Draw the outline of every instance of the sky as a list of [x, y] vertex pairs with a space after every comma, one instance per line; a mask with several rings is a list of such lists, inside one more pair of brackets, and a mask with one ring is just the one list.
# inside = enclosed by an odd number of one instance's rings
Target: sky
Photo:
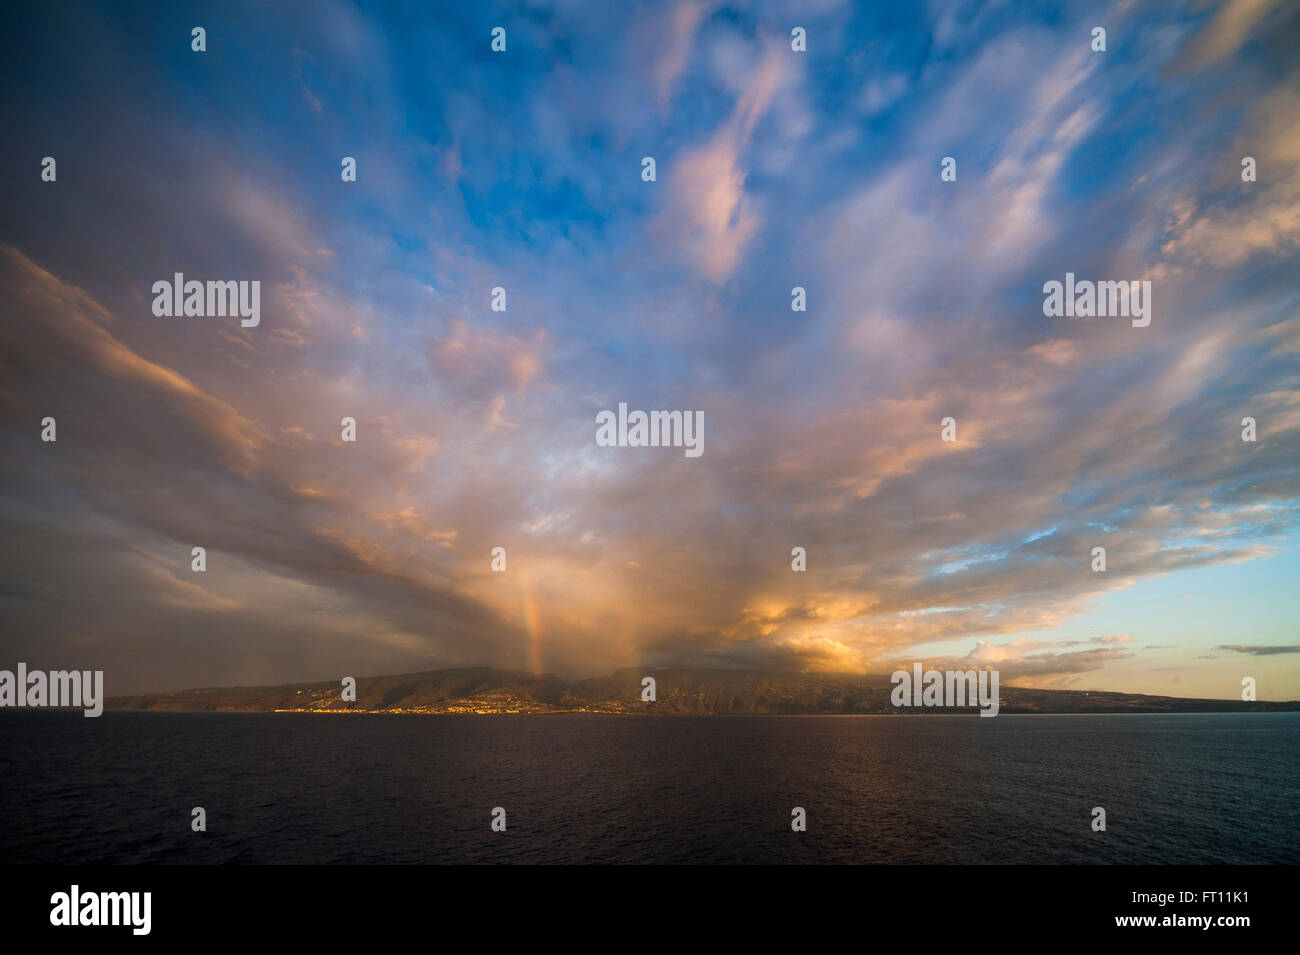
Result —
[[[582, 678], [622, 667], [683, 666], [878, 673], [912, 665], [997, 667], [1005, 684], [1236, 699], [1250, 676], [1260, 699], [1300, 699], [1300, 10], [1277, 0], [1090, 3], [675, 2], [58, 4], [6, 5], [0, 37], [6, 116], [0, 140], [0, 666], [103, 668], [108, 693], [302, 681], [483, 664]], [[261, 282], [261, 319], [154, 315], [152, 285], [180, 272], [188, 279]], [[1045, 282], [1151, 281], [1151, 323], [1044, 315]], [[598, 445], [596, 416], [619, 407], [700, 412], [704, 450]]]

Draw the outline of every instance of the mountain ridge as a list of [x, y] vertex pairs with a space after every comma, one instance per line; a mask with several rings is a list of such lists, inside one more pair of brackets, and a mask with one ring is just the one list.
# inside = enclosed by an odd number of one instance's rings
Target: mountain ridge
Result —
[[[115, 710], [172, 711], [453, 714], [572, 713], [690, 715], [836, 715], [974, 713], [977, 707], [894, 707], [889, 699], [893, 687], [887, 674], [850, 674], [683, 668], [624, 668], [602, 677], [568, 681], [557, 676], [480, 666], [356, 678], [356, 702], [343, 702], [341, 682], [311, 682], [245, 687], [211, 687], [109, 698], [105, 707]], [[1300, 711], [1300, 701], [1234, 701], [1158, 696], [1110, 691], [1063, 690], [1002, 686], [1000, 713], [1114, 713]], [[656, 680], [656, 702], [642, 701], [642, 678], [649, 676]]]

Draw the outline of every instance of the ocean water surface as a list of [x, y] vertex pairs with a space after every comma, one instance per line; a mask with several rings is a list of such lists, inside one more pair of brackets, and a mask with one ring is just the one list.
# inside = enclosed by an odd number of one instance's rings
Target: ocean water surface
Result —
[[[108, 712], [94, 720], [72, 712], [0, 713], [0, 857], [7, 863], [1068, 863], [1300, 863], [1300, 713], [1139, 715], [791, 717], [443, 716]], [[191, 832], [191, 809], [206, 809], [207, 832]], [[507, 831], [490, 830], [492, 808], [506, 809]], [[807, 832], [791, 831], [792, 808], [807, 812]], [[1091, 831], [1092, 809], [1106, 809], [1107, 831]]]

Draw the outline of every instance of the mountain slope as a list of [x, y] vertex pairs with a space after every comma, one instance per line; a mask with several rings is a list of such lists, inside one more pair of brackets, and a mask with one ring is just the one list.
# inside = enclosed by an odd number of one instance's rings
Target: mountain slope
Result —
[[[107, 708], [125, 710], [367, 712], [414, 713], [548, 713], [569, 712], [714, 715], [733, 714], [932, 714], [954, 712], [951, 708], [895, 708], [889, 699], [893, 687], [886, 674], [813, 674], [701, 669], [625, 669], [603, 677], [568, 683], [553, 675], [475, 667], [358, 678], [356, 702], [343, 702], [339, 681], [254, 687], [207, 688], [108, 699]], [[1000, 713], [1244, 712], [1274, 710], [1300, 711], [1300, 702], [1254, 702], [1190, 699], [1110, 692], [1033, 689], [1002, 686]], [[647, 675], [656, 679], [656, 702], [642, 702], [642, 679]]]

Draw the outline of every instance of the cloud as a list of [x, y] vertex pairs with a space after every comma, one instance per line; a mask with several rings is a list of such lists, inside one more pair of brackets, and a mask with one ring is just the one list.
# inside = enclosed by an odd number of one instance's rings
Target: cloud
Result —
[[1170, 69], [1174, 75], [1187, 71], [1200, 69], [1235, 55], [1246, 41], [1256, 26], [1264, 20], [1270, 12], [1281, 5], [1281, 0], [1224, 0], [1214, 15], [1188, 43], [1180, 58]]
[[456, 394], [480, 399], [505, 387], [520, 393], [525, 390], [543, 373], [549, 342], [546, 330], [538, 328], [528, 340], [502, 333], [490, 327], [472, 325], [462, 320], [452, 320], [441, 337], [433, 341], [429, 349], [430, 363], [435, 374], [451, 384]]
[[[31, 552], [5, 572], [22, 576], [41, 573], [64, 595], [72, 591], [80, 563], [94, 559], [105, 579], [114, 579], [109, 564], [122, 564], [122, 589], [82, 590], [77, 602], [86, 604], [94, 593], [108, 605], [118, 604], [117, 592], [133, 595], [113, 612], [122, 625], [152, 611], [164, 617], [168, 607], [210, 617], [212, 621], [250, 614], [250, 587], [220, 596], [204, 587], [233, 562], [246, 576], [260, 570], [284, 582], [266, 606], [281, 608], [285, 628], [299, 613], [292, 608], [292, 582], [345, 587], [352, 617], [370, 603], [368, 630], [392, 630], [391, 620], [416, 633], [440, 620], [453, 644], [473, 629], [483, 628], [470, 654], [485, 653], [494, 639], [512, 640], [512, 627], [486, 607], [410, 567], [407, 539], [442, 543], [446, 529], [419, 518], [414, 508], [386, 520], [372, 510], [375, 496], [340, 467], [316, 467], [308, 480], [303, 460], [338, 455], [302, 427], [274, 427], [207, 393], [185, 376], [139, 355], [107, 330], [124, 322], [82, 291], [67, 285], [12, 248], [0, 248], [0, 282], [7, 291], [13, 324], [6, 324], [2, 340], [7, 360], [0, 366], [0, 414], [17, 467], [9, 472], [4, 488], [25, 501], [26, 520], [11, 527], [10, 538], [20, 540], [42, 523], [65, 529], [64, 560], [34, 567]], [[366, 480], [394, 481], [396, 486], [437, 448], [431, 440], [407, 436], [384, 418], [362, 418], [362, 440], [371, 446], [362, 466]], [[93, 526], [95, 513], [118, 529], [100, 546], [83, 542], [84, 555], [73, 560], [75, 519], [89, 506], [94, 510], [80, 518]], [[141, 557], [131, 535], [147, 537], [151, 554], [183, 555], [186, 569], [166, 571]], [[32, 448], [32, 425], [48, 413], [57, 419], [58, 442]], [[195, 543], [208, 549], [209, 575], [189, 577], [188, 555]], [[62, 620], [34, 623], [24, 639], [67, 639], [64, 634], [47, 630]], [[85, 626], [89, 633], [104, 629], [104, 609], [96, 609]], [[391, 624], [375, 628], [375, 614]], [[54, 484], [43, 488], [42, 473]]]
[[1294, 78], [1265, 97], [1254, 109], [1245, 131], [1222, 161], [1239, 181], [1242, 156], [1255, 159], [1257, 180], [1252, 183], [1239, 183], [1240, 197], [1234, 200], [1225, 199], [1203, 206], [1190, 199], [1184, 201], [1170, 226], [1161, 252], [1170, 260], [1225, 269], [1237, 267], [1257, 255], [1292, 255], [1300, 246], [1300, 132], [1293, 118], [1300, 110], [1300, 85]]
[[766, 114], [787, 72], [786, 59], [775, 43], [766, 49], [729, 117], [708, 142], [689, 151], [676, 160], [664, 188], [669, 197], [654, 229], [664, 242], [709, 281], [719, 283], [725, 280], [739, 264], [742, 252], [762, 223], [756, 203], [746, 192], [746, 174], [743, 157], [757, 123]]
[[709, 11], [711, 5], [697, 0], [682, 0], [673, 7], [669, 30], [661, 52], [655, 62], [652, 71], [654, 91], [661, 112], [666, 111], [686, 67], [697, 30]]
[[[684, 3], [663, 13], [551, 5], [511, 30], [510, 70], [455, 27], [416, 32], [342, 6], [292, 28], [305, 57], [284, 65], [283, 24], [232, 7], [230, 30], [248, 29], [249, 78], [184, 72], [160, 99], [149, 86], [159, 64], [140, 13], [88, 60], [37, 7], [25, 36], [57, 81], [49, 90], [17, 85], [14, 142], [70, 142], [97, 164], [61, 164], [58, 187], [0, 195], [11, 246], [0, 258], [7, 321], [0, 328], [0, 520], [13, 547], [0, 577], [17, 634], [5, 648], [95, 656], [156, 685], [300, 679], [486, 662], [585, 675], [641, 663], [863, 670], [938, 645], [959, 665], [996, 665], [1024, 681], [1057, 686], [1088, 672], [1147, 679], [1131, 630], [1155, 649], [1194, 643], [1167, 621], [1099, 622], [1108, 598], [1192, 568], [1207, 603], [1223, 592], [1233, 563], [1293, 560], [1300, 478], [1292, 206], [1300, 206], [1293, 78], [1276, 41], [1220, 57], [1174, 81], [1159, 77], [1188, 28], [1182, 11], [1134, 7], [1125, 27], [1148, 54], [1119, 71], [1089, 50], [1079, 22], [982, 12], [965, 26], [947, 10], [919, 18], [948, 45], [912, 47], [851, 5], [818, 5], [805, 55], [747, 8]], [[263, 280], [263, 326], [251, 331], [216, 319], [156, 320], [148, 310], [150, 281], [174, 272]], [[1095, 277], [1152, 277], [1158, 310], [1150, 327], [1044, 318], [1040, 288], [1067, 271]], [[706, 455], [594, 446], [594, 415], [618, 405], [703, 411]], [[358, 183], [337, 181], [340, 144], [361, 155]], [[510, 311], [489, 312], [486, 290], [508, 284]], [[1286, 613], [1286, 596], [1260, 591], [1261, 614]], [[1239, 182], [1240, 155], [1260, 160], [1259, 182]], [[658, 157], [660, 182], [640, 182], [639, 158]], [[208, 547], [207, 575], [191, 575], [187, 554]], [[58, 417], [58, 443], [37, 440], [43, 416]], [[943, 155], [959, 159], [957, 183], [938, 180]], [[1257, 417], [1260, 441], [1240, 441], [1240, 419]], [[808, 312], [790, 312], [791, 286], [807, 288]], [[493, 574], [488, 554], [505, 546], [511, 570]], [[1091, 571], [1091, 549], [1107, 546], [1108, 572]], [[344, 415], [358, 421], [358, 442], [339, 440]], [[807, 548], [808, 571], [790, 570], [792, 547]], [[74, 108], [83, 89], [99, 89], [95, 109]], [[957, 442], [939, 439], [946, 416], [957, 419]], [[13, 183], [32, 179], [14, 152]]]
[[1241, 645], [1219, 645], [1215, 649], [1229, 650], [1250, 655], [1265, 656], [1280, 654], [1300, 653], [1300, 645], [1253, 646]]
[[[1133, 655], [1123, 649], [1097, 648], [1066, 652], [1044, 651], [1041, 647], [1064, 647], [1069, 643], [1041, 643], [1020, 639], [996, 648], [983, 641], [977, 641], [976, 649], [965, 657], [924, 658], [926, 668], [945, 670], [967, 670], [971, 668], [995, 668], [999, 673], [1001, 683], [1058, 688], [1072, 685], [1080, 675], [1105, 669], [1107, 664], [1128, 659]], [[892, 666], [905, 667], [904, 658], [897, 658]]]

